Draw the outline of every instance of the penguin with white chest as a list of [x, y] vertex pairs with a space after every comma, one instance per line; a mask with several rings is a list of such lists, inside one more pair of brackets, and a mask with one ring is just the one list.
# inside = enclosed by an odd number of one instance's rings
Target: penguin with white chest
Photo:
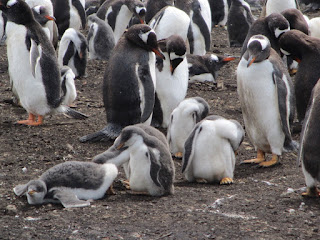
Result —
[[[257, 158], [249, 160], [245, 160], [244, 163], [259, 163], [260, 166], [265, 167], [273, 166], [279, 162], [279, 158], [284, 150], [296, 150], [296, 143], [292, 141], [291, 136], [290, 125], [293, 121], [295, 110], [295, 103], [293, 86], [288, 71], [279, 55], [271, 48], [269, 40], [264, 35], [256, 35], [251, 37], [248, 43], [246, 51], [238, 65], [237, 70], [237, 84], [238, 94], [241, 105], [246, 132], [250, 140], [257, 151]], [[266, 162], [265, 153], [272, 153], [272, 159]]]
[[297, 0], [266, 0], [265, 5], [265, 16], [268, 16], [273, 13], [280, 13], [285, 10], [287, 9], [296, 8], [296, 9], [299, 8], [299, 5]]
[[170, 121], [170, 116], [175, 107], [185, 98], [188, 86], [188, 65], [186, 55], [186, 45], [182, 38], [178, 35], [173, 35], [168, 38], [158, 42], [160, 49], [164, 53], [165, 59], [157, 57], [156, 66], [156, 87], [155, 104], [153, 112], [152, 124], [153, 126], [167, 128]]
[[87, 59], [87, 50], [88, 46], [87, 41], [84, 35], [78, 31], [73, 28], [68, 28], [64, 33], [62, 37], [59, 45], [58, 56], [58, 61], [61, 66], [69, 66], [72, 70], [77, 78], [84, 77], [86, 73]]
[[146, 4], [146, 11], [145, 20], [147, 24], [148, 24], [153, 17], [163, 8], [167, 6], [173, 6], [174, 4], [174, 0], [148, 0]]
[[[6, 30], [7, 38], [7, 51], [9, 66], [9, 72], [10, 78], [13, 84], [13, 88], [19, 97], [21, 105], [28, 112], [29, 116], [28, 120], [19, 121], [20, 124], [33, 125], [39, 125], [43, 123], [43, 116], [51, 113], [62, 112], [77, 118], [84, 118], [85, 116], [77, 112], [62, 104], [64, 97], [61, 93], [62, 89], [58, 62], [56, 56], [55, 51], [47, 35], [44, 31], [41, 26], [34, 18], [31, 9], [24, 1], [18, 0], [12, 0], [8, 1], [2, 0], [0, 3], [0, 9], [6, 14], [8, 21]], [[39, 118], [36, 120], [36, 115]]]
[[227, 22], [229, 11], [229, 9], [231, 5], [231, 0], [208, 0], [210, 7], [211, 11], [212, 25], [215, 26], [219, 25], [220, 26], [225, 26]]
[[107, 115], [107, 125], [102, 131], [85, 136], [80, 139], [81, 142], [115, 139], [120, 133], [123, 128], [129, 125], [140, 123], [145, 123], [150, 125], [151, 121], [155, 98], [155, 86], [156, 82], [155, 67], [155, 53], [160, 57], [164, 58], [158, 46], [156, 33], [150, 27], [144, 24], [131, 26], [128, 30], [116, 45], [110, 58], [105, 72], [104, 79], [103, 93], [104, 105]]
[[15, 194], [18, 196], [25, 194], [27, 196], [28, 204], [35, 205], [46, 203], [52, 203], [60, 202], [65, 208], [76, 207], [84, 207], [90, 205], [90, 201], [87, 200], [103, 198], [106, 193], [111, 186], [118, 173], [118, 169], [114, 164], [108, 163], [101, 165], [96, 163], [90, 162], [69, 161], [54, 166], [45, 172], [36, 180], [32, 180], [25, 184], [18, 185], [13, 189]]
[[187, 180], [190, 182], [199, 181], [203, 181], [211, 183], [214, 182], [220, 182], [220, 184], [229, 184], [233, 183], [233, 179], [235, 166], [235, 153], [244, 139], [244, 131], [240, 123], [234, 120], [228, 120], [218, 116], [214, 116], [213, 120], [203, 120], [196, 125], [190, 134], [184, 145], [184, 151], [182, 165], [182, 172]]

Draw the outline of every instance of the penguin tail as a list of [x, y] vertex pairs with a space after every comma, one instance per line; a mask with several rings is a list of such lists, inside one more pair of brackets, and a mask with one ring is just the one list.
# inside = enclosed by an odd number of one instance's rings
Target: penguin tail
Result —
[[64, 111], [64, 115], [67, 115], [65, 116], [70, 117], [76, 119], [83, 120], [88, 118], [88, 116], [71, 108], [69, 107], [65, 107]]
[[78, 140], [83, 143], [90, 142], [95, 142], [112, 140], [118, 137], [119, 136], [122, 129], [122, 127], [118, 125], [110, 123], [108, 123], [106, 127], [99, 131], [82, 137]]

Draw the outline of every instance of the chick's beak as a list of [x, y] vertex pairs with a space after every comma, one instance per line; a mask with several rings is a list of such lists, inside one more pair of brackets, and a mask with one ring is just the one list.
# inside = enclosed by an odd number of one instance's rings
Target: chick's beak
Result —
[[120, 150], [124, 145], [124, 143], [120, 143], [116, 148], [118, 150]]
[[165, 60], [165, 57], [163, 53], [159, 50], [155, 48], [152, 49], [152, 50], [156, 55], [160, 57], [160, 58]]
[[48, 15], [46, 15], [45, 18], [52, 21], [56, 21], [56, 18], [52, 16]]
[[36, 191], [35, 190], [32, 190], [28, 191], [28, 193], [29, 195], [33, 195]]

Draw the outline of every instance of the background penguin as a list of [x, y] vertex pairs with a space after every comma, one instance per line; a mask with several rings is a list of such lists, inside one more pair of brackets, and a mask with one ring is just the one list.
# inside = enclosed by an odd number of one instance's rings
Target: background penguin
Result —
[[316, 197], [320, 197], [320, 192], [317, 186], [317, 182], [320, 181], [320, 168], [319, 153], [320, 136], [319, 131], [320, 127], [319, 122], [320, 104], [320, 82], [319, 80], [313, 89], [307, 113], [303, 124], [303, 128], [302, 133], [300, 139], [300, 147], [298, 157], [298, 162], [302, 164], [302, 169], [307, 187], [307, 191], [301, 195], [305, 196]]
[[61, 74], [61, 83], [63, 95], [64, 97], [62, 102], [63, 104], [68, 106], [72, 105], [75, 100], [77, 96], [77, 94], [74, 80], [75, 76], [71, 68], [67, 66], [63, 66], [60, 70]]
[[68, 28], [65, 32], [62, 37], [59, 46], [58, 55], [58, 59], [60, 66], [69, 66], [72, 70], [77, 78], [84, 76], [86, 71], [87, 59], [87, 41], [83, 34], [72, 28]]
[[115, 45], [115, 41], [114, 37], [113, 32], [110, 26], [103, 21], [94, 14], [90, 16], [89, 15], [88, 20], [89, 30], [87, 38], [89, 51], [89, 58], [91, 59], [95, 59], [108, 60]]
[[103, 20], [108, 24], [109, 24], [112, 29], [114, 34], [116, 44], [125, 31], [133, 15], [137, 17], [140, 21], [140, 23], [144, 23], [144, 18], [146, 13], [146, 9], [143, 3], [139, 0], [108, 0], [102, 4], [97, 12], [97, 16]]
[[[6, 14], [8, 19], [6, 31], [7, 37], [7, 51], [9, 66], [9, 72], [10, 78], [13, 84], [13, 88], [16, 92], [20, 100], [22, 107], [28, 112], [29, 116], [28, 120], [19, 121], [20, 124], [33, 125], [39, 125], [43, 123], [43, 116], [50, 113], [63, 112], [75, 118], [83, 119], [85, 116], [65, 106], [61, 105], [64, 96], [61, 93], [61, 84], [60, 73], [55, 51], [48, 37], [38, 22], [35, 21], [31, 9], [24, 1], [19, 0], [17, 1], [9, 1], [5, 6], [2, 2], [0, 6], [1, 10]], [[38, 118], [36, 122], [36, 115]]]
[[169, 145], [171, 153], [177, 158], [181, 158], [184, 147], [185, 142], [192, 130], [196, 124], [207, 116], [209, 112], [209, 106], [207, 102], [203, 98], [199, 97], [194, 97], [192, 98], [188, 98], [182, 101], [173, 111], [170, 118], [170, 123], [168, 127], [167, 134], [167, 138]]
[[[243, 163], [259, 163], [260, 166], [265, 167], [273, 166], [278, 162], [283, 150], [295, 150], [297, 144], [291, 140], [290, 124], [293, 120], [295, 112], [294, 103], [294, 92], [291, 80], [287, 70], [280, 56], [271, 48], [269, 40], [264, 35], [255, 35], [249, 40], [247, 50], [239, 63], [237, 70], [237, 86], [239, 98], [241, 105], [245, 127], [248, 136], [258, 153], [256, 159], [246, 160]], [[272, 153], [272, 160], [266, 162], [265, 153]]]
[[118, 174], [118, 169], [114, 164], [108, 163], [102, 165], [90, 162], [69, 161], [67, 162], [61, 163], [49, 169], [41, 175], [39, 179], [30, 181], [26, 184], [18, 185], [13, 189], [15, 194], [19, 196], [26, 194], [28, 203], [33, 205], [51, 202], [61, 202], [62, 205], [67, 208], [72, 207], [80, 207], [89, 206], [91, 202], [83, 200], [98, 199], [103, 197], [111, 185]]
[[117, 44], [109, 60], [104, 77], [103, 96], [105, 109], [107, 114], [107, 126], [101, 131], [80, 138], [80, 142], [107, 140], [116, 138], [124, 127], [130, 125], [140, 123], [150, 124], [151, 122], [155, 96], [155, 57], [154, 52], [159, 56], [163, 56], [158, 47], [156, 34], [150, 27], [144, 24], [131, 26]]
[[187, 93], [188, 83], [188, 65], [186, 55], [186, 45], [183, 39], [178, 35], [173, 35], [166, 39], [158, 42], [160, 49], [164, 53], [165, 59], [157, 57], [156, 66], [156, 88], [155, 103], [153, 113], [152, 124], [153, 126], [167, 128], [170, 121], [170, 116], [175, 107], [184, 99]]
[[163, 8], [167, 6], [173, 6], [174, 4], [174, 0], [148, 0], [146, 4], [146, 9], [145, 22], [148, 24], [153, 17]]
[[100, 1], [98, 0], [86, 0], [85, 3], [85, 9], [86, 15], [87, 17], [97, 12], [100, 6]]
[[301, 0], [299, 1], [300, 3], [302, 8], [304, 8], [304, 11], [307, 12], [312, 12], [317, 10], [320, 9], [320, 4], [318, 0]]
[[299, 8], [299, 4], [298, 4], [297, 0], [266, 0], [265, 5], [265, 15], [262, 17], [267, 16], [268, 16], [273, 13], [280, 13], [285, 10], [291, 8]]
[[189, 15], [191, 22], [188, 33], [188, 38], [190, 50], [190, 54], [203, 55], [208, 51], [210, 51], [212, 22], [211, 17], [211, 13], [210, 6], [207, 0], [176, 0], [174, 6], [184, 11]]
[[320, 39], [308, 36], [300, 31], [296, 30], [291, 30], [281, 36], [279, 42], [281, 50], [284, 54], [289, 55], [299, 63], [297, 71], [295, 77], [295, 91], [296, 99], [297, 115], [299, 121], [301, 124], [304, 118], [311, 94], [313, 88], [317, 82], [320, 76]]
[[227, 22], [228, 17], [229, 9], [231, 5], [231, 0], [208, 0], [211, 10], [212, 26], [220, 25], [221, 26], [225, 26]]
[[230, 47], [241, 47], [247, 35], [248, 31], [254, 20], [249, 4], [247, 3], [243, 0], [232, 0], [231, 5], [228, 16], [227, 26], [229, 42]]
[[61, 38], [65, 31], [69, 28], [73, 28], [77, 30], [80, 30], [80, 28], [85, 29], [86, 25], [86, 14], [84, 8], [85, 7], [80, 0], [74, 0], [70, 1], [62, 0], [51, 0], [53, 5], [54, 13], [54, 17], [56, 18], [56, 22], [58, 29], [60, 38]]
[[7, 19], [5, 14], [1, 11], [0, 12], [0, 44], [3, 44], [5, 39], [5, 31]]
[[198, 181], [213, 182], [217, 181], [221, 184], [229, 184], [233, 183], [233, 179], [235, 166], [235, 151], [238, 149], [244, 138], [245, 133], [241, 125], [235, 120], [229, 120], [219, 117], [214, 120], [203, 120], [196, 125], [190, 134], [184, 145], [184, 151], [182, 163], [182, 173], [184, 173], [186, 179], [190, 182]]
[[310, 34], [309, 34], [310, 36], [320, 38], [320, 17], [316, 17], [311, 19], [308, 21], [309, 30]]
[[222, 66], [223, 66], [230, 61], [231, 61], [235, 59], [235, 57], [228, 57], [218, 56], [214, 54], [207, 54], [203, 56], [188, 54], [187, 57], [189, 72], [189, 83], [198, 81], [203, 82], [207, 81], [212, 82], [216, 85], [216, 79], [218, 76], [218, 72]]
[[244, 56], [243, 55], [247, 49], [247, 45], [249, 40], [252, 36], [260, 34], [266, 36], [269, 40], [272, 48], [280, 55], [281, 55], [280, 49], [279, 45], [278, 40], [281, 34], [285, 32], [290, 30], [290, 26], [288, 20], [282, 15], [278, 13], [274, 13], [266, 17], [257, 19], [251, 26], [244, 42], [241, 51], [241, 56]]

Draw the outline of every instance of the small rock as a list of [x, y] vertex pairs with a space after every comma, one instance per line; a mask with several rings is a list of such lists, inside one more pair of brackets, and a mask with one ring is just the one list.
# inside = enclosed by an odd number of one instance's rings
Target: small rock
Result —
[[27, 168], [25, 167], [23, 167], [22, 170], [23, 173], [26, 173], [27, 172]]
[[17, 209], [15, 205], [7, 205], [6, 209], [8, 212], [15, 213], [17, 212]]
[[290, 209], [287, 211], [291, 214], [292, 214], [296, 211], [294, 209]]

